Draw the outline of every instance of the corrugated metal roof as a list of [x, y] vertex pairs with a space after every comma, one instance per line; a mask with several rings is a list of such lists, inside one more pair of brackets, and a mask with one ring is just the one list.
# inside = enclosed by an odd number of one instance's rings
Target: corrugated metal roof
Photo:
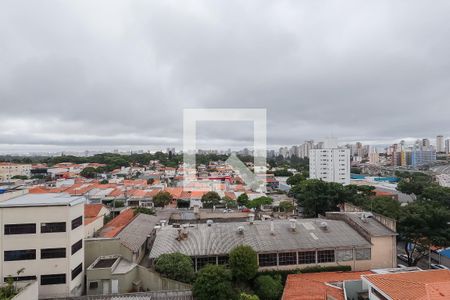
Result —
[[[156, 258], [165, 253], [179, 252], [191, 256], [227, 255], [233, 248], [239, 245], [250, 245], [257, 252], [273, 252], [333, 248], [366, 248], [372, 246], [369, 242], [343, 221], [316, 219], [295, 220], [297, 225], [294, 233], [290, 228], [289, 220], [274, 220], [274, 234], [271, 233], [269, 221], [259, 221], [251, 225], [247, 222], [215, 223], [210, 227], [205, 224], [198, 224], [188, 228], [188, 239], [177, 241], [178, 229], [168, 226], [157, 231], [157, 235], [150, 254], [150, 258]], [[328, 225], [328, 230], [323, 230], [318, 227], [325, 220]], [[242, 225], [245, 233], [241, 234], [236, 231]]]

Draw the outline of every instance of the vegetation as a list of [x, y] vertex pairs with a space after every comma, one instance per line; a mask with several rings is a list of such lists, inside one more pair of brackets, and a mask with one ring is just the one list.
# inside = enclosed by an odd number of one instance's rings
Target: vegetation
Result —
[[272, 198], [264, 196], [262, 196], [254, 199], [248, 202], [247, 207], [249, 208], [260, 209], [262, 205], [268, 205], [272, 204], [273, 200]]
[[97, 172], [96, 168], [90, 167], [86, 167], [80, 172], [80, 176], [84, 177], [85, 178], [90, 178], [88, 179], [96, 178], [97, 176]]
[[221, 199], [217, 192], [210, 191], [202, 196], [201, 201], [203, 205], [203, 207], [208, 208], [213, 208], [213, 206], [215, 206], [219, 204]]
[[229, 257], [229, 266], [231, 270], [234, 279], [238, 281], [248, 281], [252, 279], [256, 276], [258, 269], [257, 255], [253, 248], [249, 246], [242, 245], [235, 248], [230, 252]]
[[279, 210], [282, 212], [292, 212], [294, 210], [294, 206], [292, 202], [290, 201], [281, 201], [279, 205]]
[[260, 300], [260, 298], [256, 295], [251, 295], [243, 292], [243, 293], [240, 294], [239, 299], [240, 300]]
[[193, 292], [196, 299], [201, 300], [208, 300], [212, 299], [219, 300], [227, 300], [235, 298], [235, 293], [232, 284], [232, 275], [231, 271], [223, 266], [213, 265], [207, 265], [201, 269], [198, 273], [195, 281], [193, 285]]
[[140, 213], [150, 215], [155, 215], [155, 211], [151, 208], [141, 207], [138, 207], [134, 208], [134, 214], [136, 215]]
[[289, 177], [286, 182], [289, 185], [293, 186], [299, 184], [303, 181], [307, 179], [305, 175], [301, 173], [298, 173], [294, 175]]
[[280, 298], [283, 291], [283, 286], [281, 282], [281, 276], [277, 275], [273, 277], [269, 275], [261, 275], [256, 278], [255, 283], [255, 287], [256, 293], [260, 299], [265, 300], [276, 300]]
[[24, 175], [14, 175], [16, 176], [12, 176], [11, 179], [17, 179], [24, 180], [28, 179], [28, 177]]
[[[20, 291], [20, 290], [15, 284], [14, 280], [12, 276], [8, 276], [5, 281], [6, 284], [4, 286], [0, 286], [0, 299], [3, 300], [9, 300], [15, 297]], [[24, 272], [25, 268], [21, 268], [16, 272], [17, 276]]]
[[170, 203], [172, 199], [172, 197], [170, 193], [165, 191], [161, 191], [153, 197], [153, 202], [155, 207], [164, 207]]
[[171, 279], [187, 283], [191, 283], [193, 280], [195, 275], [193, 266], [193, 262], [190, 257], [180, 253], [172, 253], [170, 254], [164, 254], [159, 257], [156, 262], [155, 267], [156, 271], [160, 273], [164, 276]]
[[249, 203], [249, 199], [247, 194], [246, 193], [242, 193], [242, 194], [238, 196], [237, 201], [237, 202], [239, 206], [243, 206], [247, 207], [248, 203]]
[[274, 176], [284, 177], [288, 177], [293, 175], [294, 174], [286, 169], [280, 169], [282, 170], [277, 170], [273, 172]]

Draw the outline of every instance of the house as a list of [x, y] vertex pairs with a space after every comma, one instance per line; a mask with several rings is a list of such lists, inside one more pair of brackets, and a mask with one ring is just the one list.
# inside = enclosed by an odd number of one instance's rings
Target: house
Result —
[[84, 215], [85, 238], [92, 237], [97, 231], [103, 227], [104, 223], [104, 217], [109, 215], [110, 211], [105, 205], [101, 204], [85, 204]]
[[361, 272], [328, 272], [318, 273], [292, 274], [288, 275], [281, 300], [325, 300], [329, 299], [338, 300], [346, 300], [345, 293], [343, 286], [343, 281], [360, 280], [362, 275], [374, 274], [370, 271], [363, 271]]

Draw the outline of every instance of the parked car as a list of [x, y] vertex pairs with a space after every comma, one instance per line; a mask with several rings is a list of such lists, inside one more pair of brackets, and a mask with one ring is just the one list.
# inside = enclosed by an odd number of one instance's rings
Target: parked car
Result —
[[431, 264], [431, 269], [441, 269], [448, 270], [449, 268], [443, 265], [437, 264]]

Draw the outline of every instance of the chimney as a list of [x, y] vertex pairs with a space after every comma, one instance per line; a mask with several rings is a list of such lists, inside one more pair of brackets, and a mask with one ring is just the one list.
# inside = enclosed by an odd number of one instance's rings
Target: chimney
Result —
[[296, 231], [296, 224], [297, 224], [295, 219], [289, 219], [290, 225], [291, 230], [294, 232]]
[[271, 235], [275, 235], [275, 232], [274, 223], [272, 219], [270, 222], [270, 229]]

